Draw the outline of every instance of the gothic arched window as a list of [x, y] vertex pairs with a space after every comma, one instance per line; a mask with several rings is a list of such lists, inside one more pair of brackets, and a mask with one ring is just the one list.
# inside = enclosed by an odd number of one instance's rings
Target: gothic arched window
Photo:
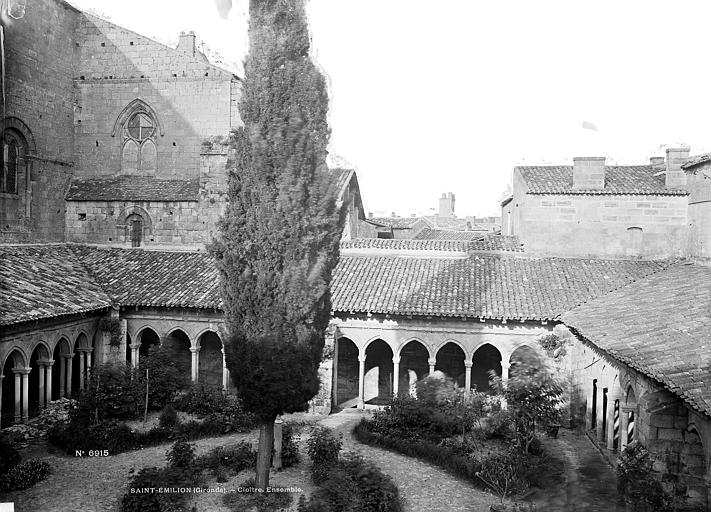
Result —
[[122, 170], [127, 171], [145, 171], [154, 172], [156, 167], [156, 148], [155, 144], [156, 124], [151, 116], [145, 112], [137, 112], [130, 117], [124, 126], [123, 135], [122, 164]]
[[19, 173], [24, 172], [26, 147], [21, 135], [13, 130], [6, 130], [2, 136], [2, 175], [0, 178], [0, 193], [17, 194]]

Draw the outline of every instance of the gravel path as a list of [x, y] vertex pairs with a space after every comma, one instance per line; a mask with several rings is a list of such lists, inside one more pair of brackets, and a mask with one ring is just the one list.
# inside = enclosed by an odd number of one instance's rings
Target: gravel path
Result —
[[344, 434], [344, 450], [358, 451], [368, 460], [379, 466], [382, 471], [392, 477], [405, 501], [405, 512], [488, 512], [491, 504], [497, 502], [498, 498], [476, 488], [472, 485], [431, 464], [393, 452], [359, 443], [351, 435], [352, 428], [366, 414], [354, 409], [347, 409], [323, 419], [320, 423]]

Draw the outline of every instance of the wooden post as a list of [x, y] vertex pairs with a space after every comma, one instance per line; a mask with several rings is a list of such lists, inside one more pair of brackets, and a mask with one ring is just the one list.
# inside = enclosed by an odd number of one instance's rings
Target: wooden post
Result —
[[282, 469], [282, 447], [283, 421], [280, 419], [276, 419], [274, 425], [274, 450], [273, 467], [277, 470]]

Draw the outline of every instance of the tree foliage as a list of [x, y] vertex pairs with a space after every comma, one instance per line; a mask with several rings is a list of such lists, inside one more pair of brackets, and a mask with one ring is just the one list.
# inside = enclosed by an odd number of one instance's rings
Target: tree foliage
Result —
[[497, 374], [492, 374], [491, 381], [493, 388], [505, 398], [508, 407], [507, 414], [514, 423], [517, 443], [524, 453], [528, 453], [536, 437], [536, 427], [556, 422], [560, 417], [560, 406], [562, 402], [563, 391], [562, 387], [547, 371], [536, 366], [521, 361], [505, 385]]
[[234, 151], [228, 169], [228, 205], [219, 225], [219, 237], [211, 246], [221, 277], [222, 291], [229, 335], [226, 344], [227, 364], [246, 407], [264, 421], [280, 414], [303, 409], [319, 388], [317, 369], [330, 313], [329, 288], [332, 270], [338, 258], [339, 220], [334, 187], [326, 166], [326, 149], [330, 134], [327, 122], [328, 101], [325, 80], [308, 56], [310, 43], [304, 5], [301, 1], [271, 0], [251, 0], [250, 5], [250, 44], [240, 109], [244, 126], [233, 132], [231, 141]]

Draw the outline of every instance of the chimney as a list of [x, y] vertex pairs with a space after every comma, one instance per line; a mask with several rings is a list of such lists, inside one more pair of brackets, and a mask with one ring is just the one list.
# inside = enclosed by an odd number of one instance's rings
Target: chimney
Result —
[[686, 175], [685, 171], [681, 169], [681, 165], [689, 158], [690, 147], [681, 147], [679, 148], [670, 148], [666, 150], [667, 159], [666, 160], [666, 172], [665, 185], [667, 189], [683, 189], [686, 185]]
[[573, 169], [573, 190], [600, 190], [604, 189], [605, 183], [605, 161], [606, 157], [575, 157]]
[[654, 168], [663, 168], [665, 165], [665, 157], [650, 157], [650, 165]]
[[181, 31], [178, 45], [177, 50], [189, 56], [194, 57], [196, 53], [196, 37], [194, 31], [185, 32]]
[[442, 196], [439, 200], [439, 216], [443, 218], [450, 218], [454, 217], [455, 201], [455, 197], [453, 193], [450, 192], [445, 194], [443, 192]]
[[368, 212], [368, 218], [371, 219], [375, 216], [374, 215], [373, 212]]

